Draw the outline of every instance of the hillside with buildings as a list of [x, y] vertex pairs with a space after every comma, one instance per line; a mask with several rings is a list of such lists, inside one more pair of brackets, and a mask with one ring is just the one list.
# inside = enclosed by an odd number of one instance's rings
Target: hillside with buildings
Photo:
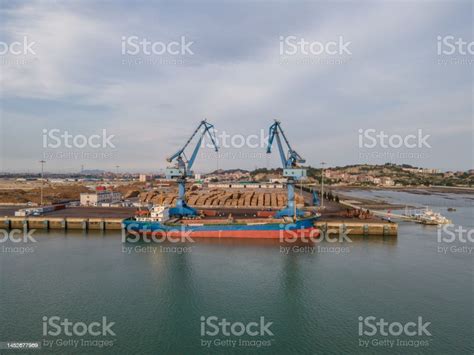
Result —
[[[324, 173], [325, 183], [336, 185], [369, 186], [381, 186], [385, 187], [400, 186], [472, 186], [474, 182], [474, 170], [464, 171], [454, 171], [442, 172], [437, 169], [420, 168], [409, 165], [399, 165], [387, 163], [383, 165], [372, 165], [366, 164], [330, 167], [324, 169]], [[269, 169], [261, 168], [248, 173], [248, 178], [253, 181], [278, 181], [282, 176], [282, 169]], [[308, 180], [321, 183], [321, 168], [307, 167], [308, 171]], [[212, 176], [216, 178], [223, 175], [221, 174]]]

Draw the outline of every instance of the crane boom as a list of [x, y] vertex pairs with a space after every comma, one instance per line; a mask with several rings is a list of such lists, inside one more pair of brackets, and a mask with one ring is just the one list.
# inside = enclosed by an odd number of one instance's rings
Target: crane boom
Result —
[[217, 153], [218, 149], [214, 132], [214, 125], [210, 124], [206, 120], [202, 120], [198, 126], [194, 131], [191, 136], [186, 142], [182, 148], [177, 151], [177, 152], [166, 159], [168, 162], [172, 162], [175, 159], [183, 156], [184, 152], [198, 132], [204, 127], [204, 129], [201, 133], [199, 140], [187, 165], [187, 169], [191, 169], [200, 147], [203, 138], [207, 133]]
[[[276, 138], [276, 140], [280, 155], [283, 167], [289, 169], [293, 167], [300, 163], [305, 163], [305, 161], [291, 146], [281, 126], [280, 121], [276, 120], [270, 127], [269, 132], [269, 138], [267, 148], [267, 153], [271, 153], [271, 150], [274, 139]], [[280, 136], [281, 135], [288, 148], [288, 153], [289, 154], [285, 155], [283, 145]]]
[[[197, 211], [193, 208], [187, 205], [185, 198], [185, 188], [186, 178], [192, 174], [191, 170], [197, 155], [203, 139], [207, 133], [216, 152], [218, 151], [218, 145], [215, 137], [214, 126], [203, 119], [182, 148], [166, 159], [169, 162], [176, 160], [176, 165], [166, 169], [166, 176], [168, 179], [177, 178], [179, 191], [176, 206], [170, 209], [170, 215], [177, 217], [192, 217], [197, 215]], [[199, 138], [195, 147], [189, 160], [186, 158], [185, 151], [199, 131], [200, 133]]]

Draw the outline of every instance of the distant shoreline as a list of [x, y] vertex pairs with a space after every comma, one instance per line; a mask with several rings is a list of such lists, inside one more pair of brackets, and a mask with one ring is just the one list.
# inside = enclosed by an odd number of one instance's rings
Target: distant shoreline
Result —
[[429, 195], [430, 192], [437, 193], [451, 193], [464, 194], [462, 193], [474, 194], [474, 187], [460, 187], [438, 186], [362, 186], [340, 185], [326, 185], [325, 188], [329, 189], [345, 191], [343, 190], [391, 190]]

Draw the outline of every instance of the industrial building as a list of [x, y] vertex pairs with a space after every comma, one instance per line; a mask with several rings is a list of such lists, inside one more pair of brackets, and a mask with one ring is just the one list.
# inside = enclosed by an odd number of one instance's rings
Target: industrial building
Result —
[[122, 194], [118, 192], [111, 191], [102, 191], [97, 191], [89, 193], [80, 193], [80, 206], [102, 206], [105, 204], [110, 204], [117, 203], [121, 202], [122, 198]]
[[151, 176], [146, 174], [140, 174], [139, 177], [139, 181], [142, 182], [147, 182], [151, 180]]

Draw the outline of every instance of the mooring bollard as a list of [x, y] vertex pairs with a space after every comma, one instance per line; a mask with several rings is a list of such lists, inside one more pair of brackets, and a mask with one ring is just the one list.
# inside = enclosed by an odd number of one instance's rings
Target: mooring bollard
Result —
[[342, 223], [340, 226], [340, 233], [345, 235], [346, 231], [347, 231], [347, 227], [345, 223]]
[[324, 223], [322, 230], [323, 228], [323, 232], [326, 236], [328, 230], [328, 226], [326, 222], [325, 225]]
[[10, 219], [6, 219], [5, 221], [4, 219], [4, 225], [6, 229], [11, 229], [11, 221]]
[[364, 236], [367, 236], [369, 233], [369, 228], [368, 224], [365, 224], [363, 227], [363, 232]]

